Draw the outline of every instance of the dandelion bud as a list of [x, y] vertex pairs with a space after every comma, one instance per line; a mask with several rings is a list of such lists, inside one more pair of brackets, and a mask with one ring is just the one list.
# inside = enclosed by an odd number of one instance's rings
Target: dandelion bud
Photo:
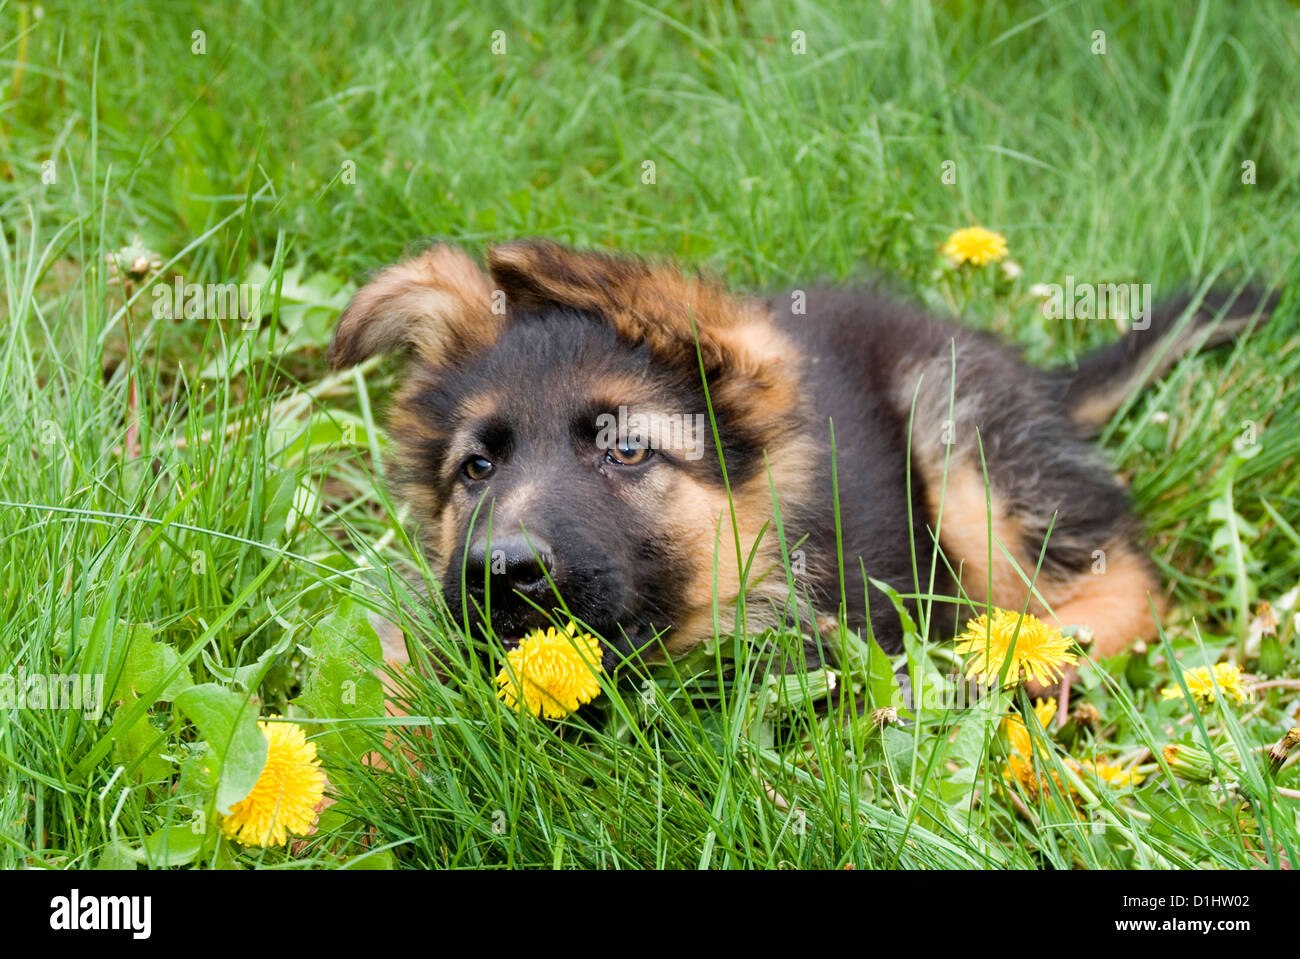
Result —
[[1141, 689], [1150, 687], [1155, 682], [1155, 674], [1150, 665], [1148, 648], [1145, 643], [1135, 643], [1131, 651], [1125, 671], [1125, 677], [1130, 687], [1134, 689]]
[[824, 700], [837, 686], [837, 675], [830, 670], [823, 668], [806, 674], [792, 673], [768, 678], [762, 713], [763, 720], [775, 719], [784, 710], [800, 710], [809, 703]]
[[1276, 634], [1266, 634], [1261, 636], [1258, 663], [1259, 673], [1265, 676], [1275, 676], [1282, 672], [1286, 665], [1286, 658], [1279, 640]]
[[1293, 749], [1300, 744], [1300, 727], [1294, 727], [1279, 740], [1269, 748], [1268, 753], [1271, 769], [1276, 772], [1284, 763]]
[[1213, 777], [1213, 759], [1210, 753], [1198, 746], [1183, 744], [1169, 744], [1164, 747], [1163, 756], [1171, 771], [1180, 778], [1197, 783], [1209, 783]]

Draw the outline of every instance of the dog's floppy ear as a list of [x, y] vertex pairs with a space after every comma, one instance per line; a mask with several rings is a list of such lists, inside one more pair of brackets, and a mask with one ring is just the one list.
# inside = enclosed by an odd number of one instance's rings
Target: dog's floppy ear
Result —
[[409, 346], [421, 360], [435, 367], [445, 367], [494, 343], [506, 318], [492, 312], [493, 288], [486, 274], [463, 251], [441, 244], [383, 270], [355, 294], [342, 315], [329, 350], [329, 362], [336, 368], [353, 365], [376, 353]]
[[547, 240], [524, 240], [496, 246], [489, 251], [487, 263], [493, 282], [504, 292], [511, 311], [535, 311], [550, 306], [567, 306], [600, 315], [630, 342], [644, 342], [654, 355], [695, 364], [697, 336], [705, 367], [711, 371], [727, 369], [762, 379], [789, 354], [790, 345], [774, 326], [763, 304], [728, 294], [717, 284], [684, 275], [673, 266], [643, 263], [640, 259], [569, 249]]

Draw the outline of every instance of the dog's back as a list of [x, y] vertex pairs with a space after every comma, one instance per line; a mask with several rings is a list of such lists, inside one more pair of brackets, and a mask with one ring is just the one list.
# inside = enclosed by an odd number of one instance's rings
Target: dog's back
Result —
[[[905, 594], [951, 594], [971, 605], [939, 604], [932, 609], [939, 630], [951, 630], [957, 618], [987, 605], [1030, 612], [1063, 625], [1087, 624], [1099, 655], [1113, 654], [1133, 639], [1153, 637], [1162, 600], [1123, 489], [1090, 438], [1127, 398], [1195, 349], [1226, 342], [1273, 308], [1256, 292], [1210, 295], [1197, 305], [1186, 296], [1156, 309], [1149, 324], [1082, 358], [1076, 369], [1036, 370], [1025, 365], [1016, 350], [989, 336], [868, 291], [824, 289], [810, 291], [796, 314], [787, 295], [770, 300], [772, 313], [804, 352], [805, 379], [820, 425], [833, 422], [848, 610], [852, 621], [865, 619], [861, 567]], [[874, 634], [887, 650], [899, 648], [898, 616], [882, 594], [869, 593]], [[834, 517], [823, 511], [815, 549], [836, 552]], [[821, 475], [827, 504], [832, 491], [828, 454]], [[839, 592], [823, 564], [821, 590]]]

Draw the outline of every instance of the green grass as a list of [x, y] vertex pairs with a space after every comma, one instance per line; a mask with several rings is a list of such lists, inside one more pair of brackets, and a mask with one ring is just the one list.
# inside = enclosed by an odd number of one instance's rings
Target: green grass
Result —
[[[1284, 4], [583, 4], [521, 5], [527, 12], [419, 4], [249, 3], [231, 9], [124, 2], [110, 10], [0, 3], [0, 288], [7, 335], [1, 345], [0, 670], [104, 674], [115, 701], [97, 720], [69, 711], [0, 709], [0, 866], [85, 867], [135, 864], [608, 867], [1238, 867], [1296, 863], [1295, 772], [1267, 773], [1257, 750], [1294, 726], [1300, 677], [1290, 616], [1260, 651], [1246, 641], [1255, 607], [1300, 585], [1300, 367], [1294, 294], [1286, 293], [1273, 323], [1232, 349], [1190, 359], [1110, 425], [1102, 444], [1131, 486], [1174, 603], [1159, 648], [1084, 669], [1076, 700], [1096, 707], [1100, 723], [1034, 732], [1057, 775], [1081, 794], [1077, 813], [1056, 787], [1011, 799], [1001, 787], [1003, 697], [884, 728], [853, 710], [853, 687], [885, 697], [892, 671], [850, 636], [829, 709], [817, 707], [823, 674], [768, 682], [725, 611], [719, 641], [682, 664], [628, 672], [590, 711], [550, 725], [499, 708], [490, 674], [411, 584], [431, 581], [384, 485], [382, 413], [400, 364], [329, 375], [322, 359], [334, 317], [359, 279], [428, 235], [470, 247], [526, 234], [682, 259], [748, 289], [885, 274], [915, 297], [1021, 342], [1034, 362], [1062, 362], [1117, 334], [1111, 323], [1043, 319], [1032, 282], [1144, 282], [1161, 291], [1255, 276], [1284, 290], [1300, 275], [1294, 66], [1300, 47], [1296, 13]], [[254, 714], [309, 718], [339, 798], [305, 849], [250, 852], [216, 841], [216, 792], [246, 790], [261, 761], [238, 747]], [[252, 330], [232, 320], [154, 320], [152, 290], [110, 277], [104, 258], [136, 237], [162, 257], [161, 282], [261, 283], [267, 316]], [[1252, 704], [1195, 711], [1162, 699], [1172, 655], [1189, 667], [1230, 656], [1273, 684]], [[367, 664], [379, 641], [358, 619], [363, 605], [402, 626], [414, 656], [442, 664], [398, 678], [410, 718], [386, 726]], [[935, 252], [950, 231], [975, 222], [1002, 231], [1025, 274], [1013, 283], [943, 271]], [[1147, 778], [1137, 787], [1110, 791], [1069, 772], [1066, 754], [1136, 763]], [[1160, 754], [1174, 740], [1213, 751], [1210, 784], [1172, 775]], [[952, 670], [951, 651], [914, 641], [906, 661], [915, 678]], [[188, 683], [228, 714], [204, 720]], [[388, 757], [385, 773], [359, 765], [371, 747]], [[792, 53], [792, 31], [806, 32], [807, 54]]]

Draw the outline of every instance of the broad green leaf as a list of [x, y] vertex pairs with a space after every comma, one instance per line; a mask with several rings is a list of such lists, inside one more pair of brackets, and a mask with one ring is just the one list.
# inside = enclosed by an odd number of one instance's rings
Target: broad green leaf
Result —
[[[190, 674], [177, 652], [170, 644], [153, 642], [154, 628], [144, 624], [129, 626], [123, 624], [119, 627], [127, 632], [127, 648], [122, 669], [108, 698], [109, 702], [120, 701], [128, 709], [161, 682], [165, 684], [157, 696], [158, 701], [170, 701], [192, 685]], [[150, 782], [162, 780], [170, 775], [170, 766], [159, 756], [158, 749], [162, 742], [161, 731], [150, 722], [149, 713], [144, 713], [138, 720], [126, 727], [113, 727], [113, 757], [117, 763], [128, 766], [138, 766], [140, 781]]]
[[257, 725], [257, 707], [249, 696], [231, 691], [215, 684], [205, 684], [187, 689], [176, 698], [176, 707], [198, 727], [220, 767], [216, 793], [216, 807], [220, 814], [228, 814], [232, 805], [248, 795], [264, 768], [268, 751], [268, 740]]
[[138, 862], [121, 842], [109, 842], [102, 850], [94, 867], [97, 870], [132, 870], [136, 868]]
[[395, 860], [390, 850], [384, 850], [357, 856], [344, 861], [342, 868], [346, 870], [373, 871], [392, 871], [395, 867]]
[[868, 692], [867, 704], [870, 709], [902, 706], [902, 696], [899, 684], [889, 657], [872, 636], [861, 636], [857, 631], [836, 629], [831, 636], [840, 668], [851, 674], [854, 680], [863, 684]]
[[[376, 717], [384, 715], [384, 697], [382, 683], [373, 671], [382, 665], [382, 647], [379, 636], [367, 618], [366, 609], [346, 598], [335, 610], [316, 624], [310, 637], [311, 663], [303, 693], [296, 702], [318, 719], [343, 719]], [[323, 752], [360, 759], [370, 747], [373, 737], [366, 731], [342, 723], [325, 727], [315, 741]]]
[[272, 646], [259, 655], [254, 662], [244, 666], [228, 667], [223, 665], [205, 649], [200, 652], [207, 669], [216, 677], [227, 683], [234, 683], [246, 690], [255, 690], [263, 676], [271, 667], [276, 659], [290, 648], [294, 633], [291, 629], [285, 629], [280, 639]]
[[913, 618], [899, 592], [885, 582], [872, 578], [869, 582], [887, 596], [899, 617], [903, 632], [904, 648], [907, 656], [908, 676], [912, 691], [912, 700], [904, 714], [915, 713], [918, 702], [923, 708], [927, 703], [941, 701], [951, 683], [941, 675], [926, 654], [926, 647]]
[[140, 850], [118, 845], [117, 848], [123, 856], [135, 862], [158, 867], [171, 867], [189, 864], [199, 855], [205, 834], [193, 830], [189, 824], [178, 824], [164, 827], [148, 837]]
[[175, 672], [156, 698], [161, 701], [172, 701], [179, 693], [193, 685], [189, 672], [173, 646], [153, 641], [154, 630], [150, 625], [138, 624], [129, 627], [128, 647], [123, 668], [108, 697], [111, 702], [140, 696]]
[[213, 751], [209, 749], [207, 743], [201, 741], [188, 746], [188, 754], [180, 763], [180, 775], [175, 795], [179, 802], [190, 809], [199, 810], [206, 809], [208, 801], [214, 794], [219, 780], [220, 764]]

